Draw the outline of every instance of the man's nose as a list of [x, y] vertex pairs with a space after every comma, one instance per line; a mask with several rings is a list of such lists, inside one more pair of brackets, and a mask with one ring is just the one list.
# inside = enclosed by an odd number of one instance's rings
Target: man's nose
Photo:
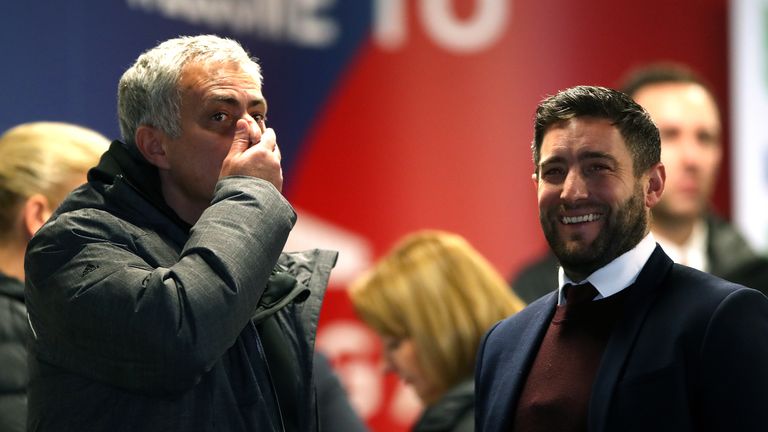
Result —
[[686, 166], [697, 166], [701, 159], [701, 153], [703, 150], [702, 146], [695, 137], [688, 137], [680, 142], [680, 157]]
[[248, 123], [251, 130], [255, 135], [254, 138], [256, 139], [260, 139], [261, 135], [264, 131], [264, 126], [263, 122], [257, 121], [254, 117], [247, 113], [243, 117]]
[[588, 197], [588, 191], [586, 181], [581, 173], [578, 169], [571, 169], [568, 173], [563, 183], [561, 194], [561, 199], [572, 202]]

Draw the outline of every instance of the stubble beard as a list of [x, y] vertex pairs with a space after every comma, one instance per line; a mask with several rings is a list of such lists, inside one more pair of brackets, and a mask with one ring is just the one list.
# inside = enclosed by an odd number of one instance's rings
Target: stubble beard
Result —
[[606, 223], [593, 242], [589, 245], [569, 244], [564, 241], [557, 232], [556, 225], [561, 222], [555, 217], [551, 217], [547, 214], [540, 214], [540, 223], [550, 247], [564, 269], [566, 273], [587, 276], [636, 246], [644, 237], [647, 231], [648, 223], [648, 218], [644, 203], [644, 194], [642, 188], [638, 183], [632, 196], [625, 201], [615, 214], [608, 209], [605, 214]]

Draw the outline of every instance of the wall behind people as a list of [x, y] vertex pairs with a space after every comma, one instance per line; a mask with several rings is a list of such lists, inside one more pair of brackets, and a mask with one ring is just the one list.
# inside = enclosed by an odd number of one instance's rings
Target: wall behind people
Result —
[[[404, 233], [424, 228], [439, 228], [461, 233], [504, 274], [512, 274], [547, 248], [537, 222], [529, 149], [532, 108], [544, 96], [575, 84], [615, 85], [614, 80], [633, 66], [661, 59], [685, 62], [709, 79], [727, 114], [727, 0], [617, 2], [605, 0], [587, 2], [519, 0], [204, 0], [189, 2], [174, 0], [84, 0], [72, 3], [44, 0], [33, 5], [15, 1], [4, 5], [0, 23], [0, 51], [4, 55], [0, 86], [5, 102], [0, 110], [0, 130], [27, 120], [50, 119], [78, 122], [117, 138], [113, 83], [145, 47], [180, 34], [216, 33], [237, 38], [259, 57], [267, 75], [264, 88], [270, 103], [267, 123], [276, 130], [283, 156], [285, 193], [298, 210], [299, 220], [289, 248], [322, 247], [341, 249], [341, 255], [325, 305], [318, 345], [330, 355], [352, 390], [352, 401], [375, 430], [403, 431], [411, 420], [397, 381], [378, 379], [378, 346], [356, 319], [342, 289]], [[727, 217], [730, 213], [728, 146], [726, 141], [726, 159], [715, 192], [715, 207]]]
[[733, 139], [731, 160], [734, 168], [731, 183], [733, 192], [732, 205], [733, 219], [748, 239], [759, 250], [768, 255], [768, 130], [764, 125], [765, 113], [768, 108], [768, 83], [766, 79], [765, 66], [768, 60], [768, 41], [764, 36], [768, 27], [764, 14], [768, 5], [767, 0], [742, 0], [731, 3], [730, 16], [730, 95], [732, 102], [731, 116], [733, 120], [732, 135]]

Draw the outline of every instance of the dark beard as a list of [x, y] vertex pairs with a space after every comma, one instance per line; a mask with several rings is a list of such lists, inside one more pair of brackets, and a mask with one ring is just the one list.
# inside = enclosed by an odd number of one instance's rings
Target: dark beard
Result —
[[633, 195], [622, 205], [616, 213], [606, 213], [607, 221], [605, 227], [598, 235], [589, 247], [581, 250], [576, 250], [567, 247], [564, 241], [559, 237], [555, 225], [560, 222], [540, 214], [540, 220], [544, 234], [550, 246], [566, 273], [587, 276], [636, 246], [644, 237], [647, 231], [648, 219], [644, 203], [644, 193], [639, 181]]

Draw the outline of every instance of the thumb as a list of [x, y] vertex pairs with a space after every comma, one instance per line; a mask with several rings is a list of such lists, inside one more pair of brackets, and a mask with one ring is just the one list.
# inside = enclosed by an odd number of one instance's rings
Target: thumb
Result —
[[229, 154], [236, 153], [242, 153], [250, 147], [251, 142], [249, 126], [247, 121], [243, 119], [239, 119], [236, 124], [236, 128], [232, 144], [230, 150]]

